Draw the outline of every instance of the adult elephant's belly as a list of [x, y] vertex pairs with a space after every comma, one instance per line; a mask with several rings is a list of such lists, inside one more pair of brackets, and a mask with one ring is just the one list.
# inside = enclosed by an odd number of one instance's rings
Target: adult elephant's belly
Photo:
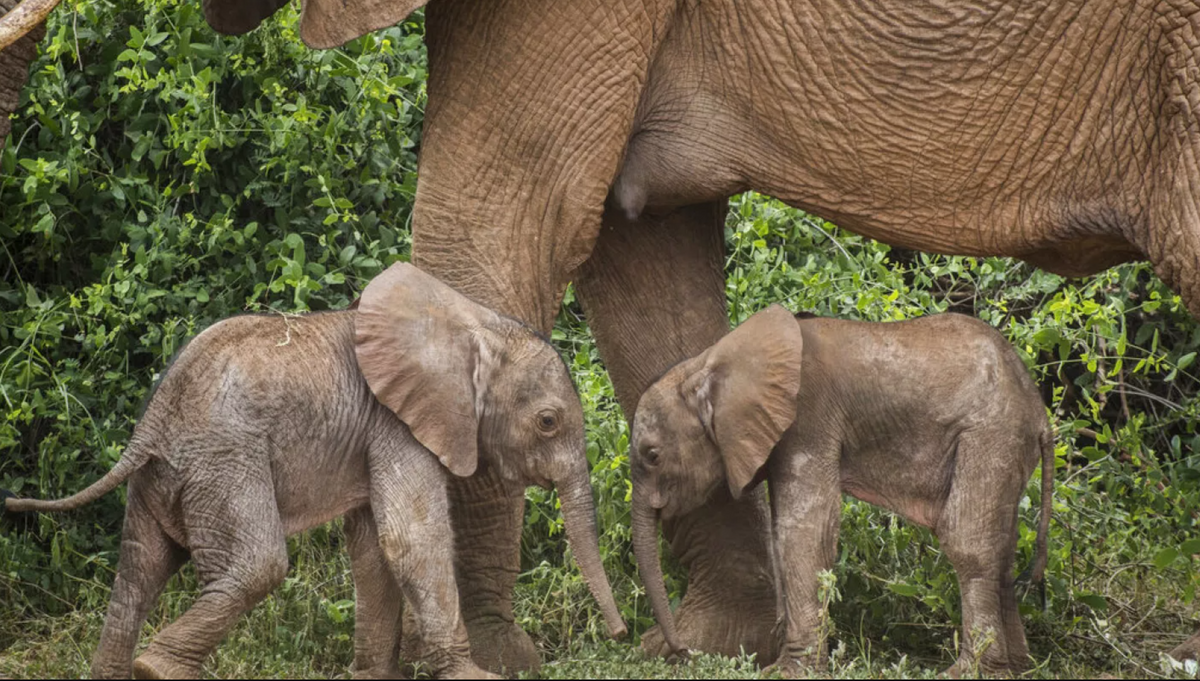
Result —
[[747, 189], [762, 192], [858, 233], [894, 245], [947, 255], [1013, 256], [1060, 274], [1083, 276], [1138, 257], [1155, 246], [1148, 234], [1157, 196], [1176, 163], [1155, 126], [1163, 125], [1163, 96], [1147, 78], [1161, 58], [1143, 41], [1116, 41], [1111, 2], [1071, 6], [1052, 0], [1036, 0], [1019, 9], [997, 2], [855, 4], [850, 12], [844, 0], [811, 0], [803, 3], [781, 3], [732, 18], [733, 4], [710, 3], [681, 19], [663, 44], [642, 96], [622, 166], [611, 189], [615, 202], [629, 217], [722, 199]]
[[[895, 223], [882, 216], [843, 215], [833, 220], [850, 231], [896, 246], [945, 255], [985, 257], [998, 256], [1018, 258], [1047, 271], [1064, 276], [1079, 277], [1092, 275], [1122, 263], [1145, 259], [1145, 253], [1123, 235], [1134, 231], [1132, 221], [1122, 219], [1110, 221], [1095, 220], [1083, 215], [1060, 217], [1021, 218], [1019, 206], [1010, 211], [998, 211], [992, 214], [977, 214], [968, 224], [956, 224], [952, 221], [962, 216], [915, 212], [920, 217]], [[819, 213], [819, 208], [805, 207]]]

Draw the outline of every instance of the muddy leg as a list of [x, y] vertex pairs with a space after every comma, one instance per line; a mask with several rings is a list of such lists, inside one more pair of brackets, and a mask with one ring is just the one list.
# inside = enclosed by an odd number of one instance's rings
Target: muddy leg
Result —
[[350, 553], [356, 600], [354, 679], [399, 678], [400, 674], [399, 661], [403, 596], [393, 577], [379, 543], [378, 532], [375, 521], [369, 508], [361, 508], [346, 514], [344, 527]]
[[134, 481], [130, 486], [117, 573], [100, 641], [92, 661], [91, 672], [93, 678], [131, 678], [133, 656], [143, 624], [169, 579], [186, 560], [187, 554], [166, 535], [147, 509]]
[[380, 437], [372, 446], [369, 454], [371, 481], [371, 508], [378, 530], [379, 546], [394, 580], [412, 608], [415, 638], [422, 644], [423, 660], [439, 678], [478, 678], [490, 676], [472, 662], [465, 623], [460, 610], [458, 591], [454, 574], [453, 550], [454, 546], [446, 484], [449, 475], [437, 460], [397, 422], [396, 427], [404, 433]]
[[784, 618], [783, 641], [775, 667], [784, 675], [795, 676], [814, 670], [823, 670], [827, 664], [826, 617], [819, 598], [820, 572], [832, 569], [836, 557], [841, 505], [840, 450], [836, 442], [818, 446], [802, 444], [790, 433], [778, 446], [770, 464], [771, 502], [776, 554], [779, 567], [782, 614]]
[[[156, 636], [145, 653], [134, 662], [134, 676], [141, 679], [198, 678], [203, 664], [243, 613], [247, 612], [283, 581], [288, 565], [286, 542], [274, 495], [274, 485], [267, 467], [236, 472], [226, 484], [197, 484], [183, 491], [181, 505], [191, 551], [201, 585], [201, 595], [185, 613]], [[254, 460], [265, 461], [265, 456]]]

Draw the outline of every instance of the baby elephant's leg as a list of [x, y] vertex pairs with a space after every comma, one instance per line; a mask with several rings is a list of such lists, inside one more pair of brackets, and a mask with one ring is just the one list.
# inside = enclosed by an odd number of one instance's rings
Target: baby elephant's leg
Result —
[[785, 629], [780, 654], [775, 666], [787, 676], [808, 668], [823, 666], [827, 663], [825, 617], [819, 597], [819, 573], [832, 568], [836, 557], [841, 499], [838, 453], [836, 448], [827, 452], [811, 453], [799, 447], [791, 447], [786, 439], [776, 451], [769, 479], [776, 567], [780, 582], [782, 615]]
[[[182, 491], [181, 508], [193, 559], [201, 585], [201, 595], [185, 613], [156, 636], [145, 653], [134, 662], [134, 677], [142, 679], [177, 678], [199, 678], [202, 665], [243, 613], [248, 611], [283, 581], [288, 567], [286, 540], [275, 499], [274, 486], [265, 457], [258, 457], [243, 466], [232, 465], [207, 479], [189, 481]], [[244, 462], [246, 457], [229, 455], [222, 460]]]
[[499, 678], [484, 671], [472, 663], [466, 628], [461, 614], [453, 561], [453, 537], [450, 521], [446, 471], [432, 454], [419, 445], [397, 421], [395, 428], [386, 428], [372, 444], [368, 455], [371, 481], [371, 504], [379, 534], [379, 545], [395, 579], [413, 611], [417, 637], [422, 641], [423, 661], [431, 665], [431, 672], [440, 678]]
[[354, 679], [400, 678], [399, 653], [403, 596], [379, 544], [379, 534], [370, 507], [363, 507], [346, 514], [344, 527], [347, 538], [355, 589], [356, 605]]
[[129, 679], [132, 674], [133, 656], [144, 621], [171, 575], [175, 573], [186, 559], [186, 553], [165, 534], [147, 507], [134, 479], [130, 485], [117, 573], [100, 641], [92, 661], [91, 672], [93, 678]]
[[1002, 569], [1000, 592], [1001, 612], [1006, 638], [1008, 658], [1008, 671], [1014, 674], [1020, 674], [1030, 667], [1030, 657], [1024, 629], [1020, 616], [1016, 591], [1016, 581], [1013, 575], [1017, 550], [1019, 520], [1016, 505], [1014, 505], [1012, 513], [1012, 527], [1011, 540], [1005, 553], [1008, 559], [1007, 568]]
[[969, 672], [978, 664], [987, 674], [1001, 674], [1018, 670], [1012, 668], [1013, 655], [1027, 656], [1022, 629], [1019, 639], [1012, 638], [1013, 627], [1020, 627], [1016, 606], [1013, 571], [1016, 536], [1016, 510], [1028, 476], [1023, 457], [1015, 459], [1003, 453], [1019, 448], [1019, 434], [967, 432], [960, 437], [951, 490], [940, 515], [936, 532], [943, 550], [957, 571], [962, 599], [963, 636], [958, 660], [946, 673], [953, 678]]

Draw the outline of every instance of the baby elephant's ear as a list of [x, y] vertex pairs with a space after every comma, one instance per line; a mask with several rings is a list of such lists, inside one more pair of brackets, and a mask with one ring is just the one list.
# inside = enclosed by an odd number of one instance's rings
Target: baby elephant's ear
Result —
[[802, 359], [803, 339], [799, 326], [790, 312], [778, 305], [773, 305], [751, 317], [700, 356], [700, 368], [680, 386], [684, 398], [699, 417], [723, 457], [731, 493], [737, 499], [765, 464], [772, 450], [796, 418]]
[[436, 455], [453, 474], [466, 477], [474, 473], [478, 464], [477, 439], [479, 416], [476, 405], [486, 388], [483, 384], [492, 355], [487, 349], [484, 328], [496, 315], [408, 263], [396, 263], [373, 280], [361, 295], [355, 323], [355, 349], [358, 365], [375, 397], [406, 423], [417, 440]]

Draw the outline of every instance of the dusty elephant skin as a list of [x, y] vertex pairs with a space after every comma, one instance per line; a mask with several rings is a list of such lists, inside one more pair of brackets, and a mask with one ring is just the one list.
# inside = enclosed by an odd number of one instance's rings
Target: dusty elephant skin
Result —
[[[480, 303], [549, 331], [567, 283], [573, 276], [627, 416], [654, 376], [709, 346], [726, 331], [719, 217], [728, 195], [748, 188], [768, 193], [859, 233], [939, 254], [1014, 255], [1056, 272], [1081, 274], [1142, 257], [1200, 314], [1200, 214], [1195, 187], [1200, 185], [1200, 3], [1195, 0], [892, 0], [887, 2], [720, 0], [434, 0], [425, 11], [430, 73], [413, 228], [413, 262]], [[692, 647], [724, 653], [770, 645], [773, 601], [761, 500], [720, 497], [665, 528], [691, 579], [680, 617], [680, 632]], [[511, 596], [519, 566], [520, 500], [486, 472], [451, 484], [452, 521], [458, 537], [487, 537], [487, 551], [457, 540], [456, 567], [476, 659], [489, 668], [537, 666], [531, 642], [513, 623]], [[332, 46], [399, 19], [423, 0], [305, 0], [299, 33], [313, 46]], [[249, 31], [281, 5], [280, 0], [202, 0], [210, 24], [224, 32]], [[1200, 653], [1199, 635], [1171, 653], [1181, 659]], [[739, 552], [751, 557], [736, 563], [718, 558]]]
[[1028, 652], [1014, 588], [1018, 509], [1026, 482], [1039, 461], [1044, 465], [1041, 518], [1033, 577], [1040, 582], [1044, 573], [1054, 465], [1053, 440], [1042, 400], [1022, 361], [995, 330], [974, 318], [950, 314], [885, 324], [814, 318], [798, 320], [780, 306], [756, 314], [704, 353], [673, 368], [641, 398], [631, 441], [634, 544], [643, 581], [670, 648], [680, 650], [657, 556], [656, 520], [675, 518], [701, 505], [716, 490], [726, 488], [737, 498], [764, 476], [769, 486], [784, 638], [776, 666], [789, 675], [825, 663], [817, 575], [835, 562], [842, 492], [887, 508], [934, 531], [957, 572], [962, 593], [963, 633], [960, 658], [947, 673], [954, 678], [980, 665], [988, 673], [1018, 673], [1028, 668]]
[[[566, 368], [552, 347], [523, 325], [483, 308], [410, 265], [401, 262], [370, 283], [357, 310], [298, 316], [241, 316], [218, 323], [197, 336], [178, 357], [153, 396], [121, 460], [100, 482], [64, 501], [6, 500], [8, 511], [67, 511], [89, 503], [129, 479], [128, 501], [118, 574], [92, 672], [102, 678], [192, 678], [236, 620], [283, 580], [288, 567], [285, 537], [345, 514], [358, 608], [355, 675], [361, 678], [398, 676], [401, 607], [406, 600], [423, 637], [423, 661], [442, 677], [487, 675], [472, 661], [455, 581], [447, 481], [486, 466], [513, 489], [536, 483], [559, 488], [566, 528], [581, 569], [614, 634], [625, 631], [600, 563], [580, 404]], [[132, 658], [142, 624], [168, 578], [191, 556], [203, 589], [194, 606], [160, 633], [136, 662]]]

